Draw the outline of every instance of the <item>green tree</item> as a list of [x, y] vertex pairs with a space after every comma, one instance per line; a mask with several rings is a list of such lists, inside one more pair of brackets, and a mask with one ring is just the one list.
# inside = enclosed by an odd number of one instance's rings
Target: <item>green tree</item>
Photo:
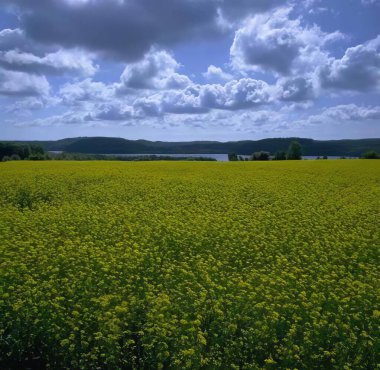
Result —
[[270, 154], [269, 152], [261, 151], [260, 152], [256, 152], [252, 154], [251, 159], [254, 161], [265, 161], [269, 160], [270, 156]]
[[293, 141], [289, 146], [286, 158], [289, 160], [298, 160], [302, 159], [302, 148], [298, 141]]
[[362, 158], [367, 159], [380, 159], [380, 154], [379, 154], [376, 152], [372, 150], [373, 151], [369, 151], [363, 154]]
[[286, 152], [284, 151], [277, 151], [274, 156], [274, 160], [286, 160]]
[[229, 153], [228, 156], [228, 160], [231, 161], [238, 161], [238, 157], [236, 153]]

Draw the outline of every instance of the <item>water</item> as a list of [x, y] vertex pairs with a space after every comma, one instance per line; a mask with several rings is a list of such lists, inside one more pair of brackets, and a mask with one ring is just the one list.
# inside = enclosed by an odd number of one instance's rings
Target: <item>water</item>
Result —
[[[191, 157], [195, 158], [204, 157], [211, 158], [215, 159], [220, 162], [228, 162], [228, 154], [188, 154], [183, 154], [99, 154], [107, 156], [128, 157], [134, 157], [138, 156], [139, 157], [150, 156], [154, 155], [155, 156], [164, 156], [176, 158], [182, 157], [187, 158]], [[316, 160], [318, 156], [303, 156], [303, 159], [308, 160]], [[340, 159], [342, 156], [328, 156], [328, 159]], [[248, 160], [251, 157], [248, 155], [240, 155], [238, 156]], [[63, 152], [60, 151], [53, 151], [50, 153], [54, 153], [58, 154]], [[345, 157], [348, 159], [356, 159], [359, 157]], [[323, 156], [319, 156], [320, 158]]]
[[103, 154], [108, 156], [127, 157], [142, 157], [155, 156], [179, 158], [179, 157], [188, 158], [190, 157], [195, 158], [205, 157], [210, 158], [216, 159], [218, 161], [227, 162], [228, 160], [228, 154], [188, 154], [184, 153], [186, 154]]

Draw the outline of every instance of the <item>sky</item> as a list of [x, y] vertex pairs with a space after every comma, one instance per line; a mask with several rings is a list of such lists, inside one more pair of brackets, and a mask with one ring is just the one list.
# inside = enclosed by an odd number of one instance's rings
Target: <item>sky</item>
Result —
[[224, 141], [239, 140], [254, 140], [272, 137], [304, 137], [322, 140], [331, 139], [380, 138], [380, 0], [130, 0], [0, 0], [0, 140], [51, 140], [82, 136], [102, 136], [169, 141], [212, 140]]

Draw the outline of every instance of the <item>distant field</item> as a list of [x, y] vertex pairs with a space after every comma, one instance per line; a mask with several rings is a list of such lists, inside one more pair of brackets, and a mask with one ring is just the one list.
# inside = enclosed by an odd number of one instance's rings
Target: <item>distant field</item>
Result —
[[380, 161], [362, 160], [335, 161], [308, 161], [220, 163], [149, 162], [145, 163], [103, 162], [0, 162], [0, 368], [147, 369], [379, 369], [380, 328]]

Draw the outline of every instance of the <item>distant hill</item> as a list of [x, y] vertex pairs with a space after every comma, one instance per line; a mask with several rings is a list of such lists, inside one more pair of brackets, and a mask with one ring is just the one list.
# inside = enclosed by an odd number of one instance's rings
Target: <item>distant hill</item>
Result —
[[74, 153], [109, 154], [223, 154], [233, 152], [240, 155], [249, 155], [257, 151], [267, 151], [273, 153], [277, 151], [286, 151], [291, 141], [296, 140], [300, 143], [302, 147], [303, 155], [328, 156], [359, 156], [365, 152], [372, 150], [380, 152], [380, 138], [372, 139], [336, 140], [321, 141], [317, 140], [302, 138], [272, 138], [254, 141], [219, 142], [213, 141], [170, 142], [139, 140], [129, 140], [121, 138], [97, 137], [80, 137], [76, 138], [70, 138], [54, 141], [24, 141], [19, 143], [39, 144], [49, 151], [62, 151]]

